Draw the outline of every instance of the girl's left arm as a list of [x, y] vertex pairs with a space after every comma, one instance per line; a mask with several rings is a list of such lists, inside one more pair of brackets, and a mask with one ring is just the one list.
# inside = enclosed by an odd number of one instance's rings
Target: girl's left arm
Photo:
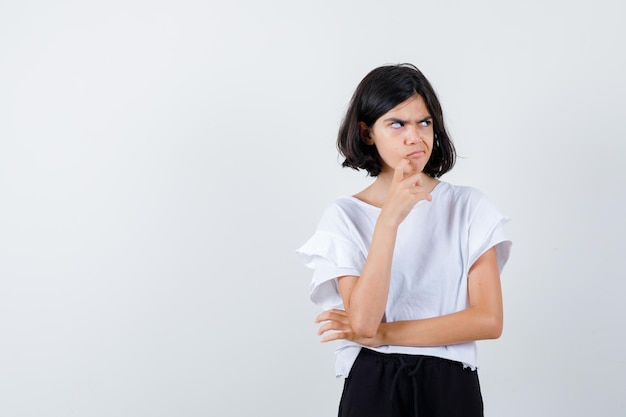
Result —
[[321, 340], [323, 342], [340, 339], [346, 339], [368, 346], [374, 347], [382, 345], [417, 346], [440, 346], [487, 339], [495, 339], [501, 336], [503, 325], [503, 311], [501, 285], [495, 250], [493, 246], [476, 260], [470, 269], [468, 277], [468, 306], [465, 310], [442, 316], [425, 319], [381, 323], [376, 335], [371, 338], [362, 338], [352, 331], [346, 313], [340, 310], [331, 310], [323, 312], [317, 317], [316, 322], [324, 322], [318, 333], [323, 336]]

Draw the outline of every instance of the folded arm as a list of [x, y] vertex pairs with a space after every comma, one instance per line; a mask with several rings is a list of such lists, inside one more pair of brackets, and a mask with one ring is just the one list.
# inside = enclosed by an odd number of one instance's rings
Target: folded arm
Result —
[[409, 346], [441, 346], [478, 340], [498, 338], [502, 334], [503, 320], [503, 311], [500, 279], [495, 250], [493, 247], [480, 256], [470, 269], [468, 279], [468, 307], [464, 310], [443, 316], [425, 319], [380, 323], [375, 332], [368, 334], [356, 331], [352, 326], [348, 315], [345, 311], [337, 310], [326, 311], [319, 315], [316, 322], [323, 323], [319, 330], [323, 342], [340, 339], [347, 339], [368, 346], [392, 345]]

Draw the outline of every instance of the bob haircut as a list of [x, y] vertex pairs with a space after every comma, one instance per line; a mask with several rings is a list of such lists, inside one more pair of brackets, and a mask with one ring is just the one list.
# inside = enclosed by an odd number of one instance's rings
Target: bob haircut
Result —
[[379, 175], [382, 168], [380, 156], [375, 146], [367, 144], [361, 134], [359, 121], [371, 128], [380, 117], [401, 103], [417, 94], [422, 97], [432, 118], [434, 134], [432, 154], [423, 171], [427, 175], [437, 178], [451, 170], [456, 160], [456, 150], [445, 128], [441, 106], [433, 88], [424, 75], [413, 64], [401, 64], [378, 67], [365, 76], [356, 89], [338, 133], [337, 146], [340, 153], [345, 159], [341, 166], [357, 170], [365, 169], [372, 178]]

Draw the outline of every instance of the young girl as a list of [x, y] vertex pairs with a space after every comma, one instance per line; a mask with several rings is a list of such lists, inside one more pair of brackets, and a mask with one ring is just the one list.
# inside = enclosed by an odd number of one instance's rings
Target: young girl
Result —
[[326, 310], [317, 317], [323, 342], [341, 340], [336, 352], [336, 374], [346, 379], [339, 409], [339, 417], [440, 416], [483, 416], [483, 404], [476, 369], [476, 340], [498, 338], [502, 331], [503, 316], [500, 273], [509, 256], [511, 243], [502, 228], [509, 219], [475, 188], [453, 185], [439, 180], [455, 163], [455, 149], [446, 131], [440, 103], [430, 83], [414, 65], [402, 64], [376, 68], [361, 81], [354, 94], [338, 135], [338, 149], [345, 159], [342, 166], [366, 170], [376, 181], [353, 196], [340, 197], [327, 207], [314, 234], [297, 252], [307, 266], [314, 269], [310, 290], [312, 300]]

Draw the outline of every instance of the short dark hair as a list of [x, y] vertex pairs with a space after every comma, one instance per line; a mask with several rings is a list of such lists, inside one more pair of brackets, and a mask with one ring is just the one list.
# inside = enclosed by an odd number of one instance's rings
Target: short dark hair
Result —
[[432, 153], [423, 171], [427, 175], [436, 178], [451, 170], [456, 160], [456, 150], [445, 128], [441, 105], [430, 83], [417, 67], [408, 63], [394, 65], [382, 66], [369, 72], [359, 84], [351, 100], [349, 107], [340, 127], [337, 142], [338, 151], [345, 159], [341, 166], [357, 170], [365, 169], [369, 175], [375, 177], [382, 171], [381, 159], [374, 145], [368, 145], [361, 136], [360, 121], [371, 128], [377, 119], [401, 103], [417, 94], [422, 97], [433, 120], [434, 140]]

